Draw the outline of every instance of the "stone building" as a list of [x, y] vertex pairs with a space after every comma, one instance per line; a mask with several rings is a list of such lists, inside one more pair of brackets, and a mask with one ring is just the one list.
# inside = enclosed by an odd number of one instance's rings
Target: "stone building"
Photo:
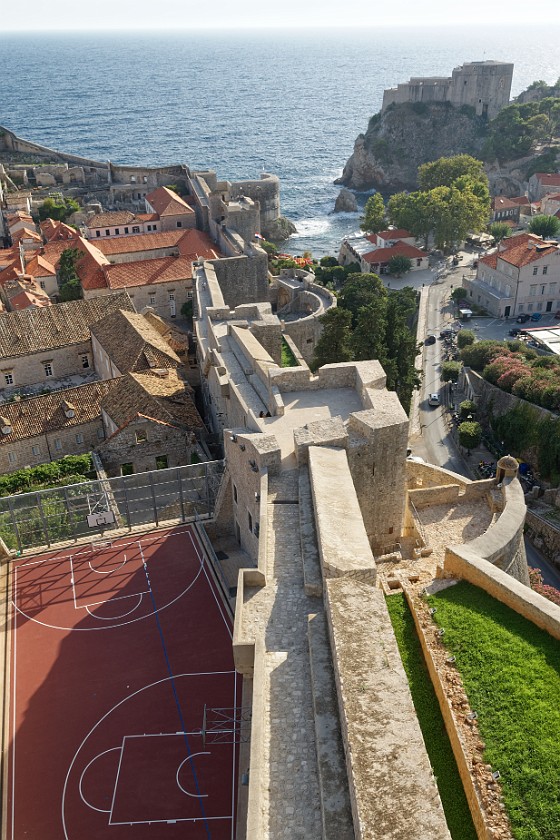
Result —
[[166, 187], [159, 187], [145, 197], [146, 211], [157, 215], [160, 223], [159, 229], [163, 232], [179, 229], [188, 229], [196, 227], [196, 215], [194, 209], [179, 195]]
[[502, 108], [509, 104], [514, 64], [489, 60], [475, 62], [469, 62], [453, 69], [451, 77], [413, 77], [407, 82], [384, 91], [382, 107], [382, 112], [392, 104], [413, 103], [437, 103], [448, 102], [456, 107], [467, 106], [474, 108], [477, 115], [493, 120]]
[[127, 292], [122, 292], [89, 301], [79, 300], [50, 306], [40, 309], [26, 309], [20, 312], [7, 312], [0, 315], [0, 394], [4, 399], [28, 386], [60, 387], [66, 378], [93, 374], [93, 358], [90, 329], [95, 322], [110, 313], [118, 310], [133, 311], [133, 307]]

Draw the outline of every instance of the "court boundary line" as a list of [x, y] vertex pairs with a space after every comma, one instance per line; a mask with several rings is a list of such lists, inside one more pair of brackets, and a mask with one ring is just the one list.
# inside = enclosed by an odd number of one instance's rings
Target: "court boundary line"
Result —
[[[92, 602], [79, 606], [78, 603], [76, 589], [74, 563], [74, 554], [69, 558], [70, 564], [70, 585], [73, 597], [75, 611], [86, 609], [110, 602], [124, 600], [130, 597], [141, 597], [146, 594], [150, 594], [150, 589], [122, 596], [114, 596], [109, 599], [106, 598], [100, 601]], [[125, 562], [110, 572], [102, 573], [97, 573], [105, 576], [113, 573], [123, 568], [127, 562], [125, 557]], [[135, 572], [140, 570], [140, 566]], [[91, 569], [95, 572], [97, 570]]]
[[196, 554], [199, 560], [213, 597], [218, 607], [219, 612], [225, 625], [230, 638], [233, 639], [233, 631], [231, 625], [224, 614], [223, 607], [218, 598], [215, 589], [217, 584], [210, 580], [206, 567], [207, 554], [201, 547], [202, 555], [198, 549], [193, 537], [192, 532], [189, 532], [190, 539]]
[[[94, 725], [85, 736], [72, 758], [66, 774], [61, 797], [61, 818], [65, 840], [71, 840], [68, 834], [65, 816], [65, 803], [67, 792], [69, 779], [79, 754], [90, 737], [95, 731], [115, 710], [134, 697], [147, 690], [168, 681], [170, 677], [167, 677], [146, 685], [126, 696], [108, 710]], [[186, 677], [227, 675], [236, 674], [235, 668], [234, 670], [207, 672], [186, 672], [176, 675], [176, 678]], [[13, 797], [12, 805], [15, 800]]]
[[[21, 567], [17, 564], [13, 566], [14, 581], [11, 602], [15, 610], [28, 620], [47, 628], [63, 631], [80, 632], [95, 632], [109, 630], [126, 626], [133, 623], [149, 618], [152, 612], [145, 616], [141, 616], [113, 626], [83, 627], [65, 627], [57, 625], [47, 624], [28, 614], [15, 602], [15, 597], [17, 590], [18, 569]], [[203, 561], [201, 562], [199, 553], [195, 551], [198, 562], [198, 569], [193, 579], [186, 588], [162, 608], [162, 611], [172, 606], [181, 598], [188, 593], [198, 580], [199, 576], [204, 572], [206, 577]], [[49, 560], [55, 560], [59, 563], [65, 563], [72, 555], [61, 558], [45, 558], [42, 562]]]

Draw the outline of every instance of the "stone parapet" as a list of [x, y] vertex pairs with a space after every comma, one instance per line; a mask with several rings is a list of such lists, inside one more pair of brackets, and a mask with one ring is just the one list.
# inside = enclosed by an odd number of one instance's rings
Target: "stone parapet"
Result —
[[420, 729], [383, 594], [379, 591], [360, 582], [346, 578], [326, 581], [326, 608], [343, 738], [356, 840], [410, 840], [415, 837], [433, 840], [450, 840], [443, 810]]

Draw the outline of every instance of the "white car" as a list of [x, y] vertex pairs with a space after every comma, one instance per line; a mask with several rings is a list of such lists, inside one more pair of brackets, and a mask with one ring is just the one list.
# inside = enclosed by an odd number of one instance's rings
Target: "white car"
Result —
[[433, 406], [433, 407], [442, 405], [441, 404], [441, 399], [439, 394], [437, 393], [430, 393], [429, 396], [428, 402], [429, 406]]

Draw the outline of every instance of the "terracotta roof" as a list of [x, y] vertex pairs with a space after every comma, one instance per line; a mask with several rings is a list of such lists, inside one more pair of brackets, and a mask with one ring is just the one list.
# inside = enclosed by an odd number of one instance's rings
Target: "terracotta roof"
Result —
[[19, 258], [4, 268], [0, 273], [0, 285], [3, 286], [8, 282], [12, 280], [16, 280], [20, 275], [22, 273], [21, 268], [21, 264]]
[[166, 187], [159, 187], [146, 196], [146, 199], [154, 210], [160, 216], [168, 216], [192, 214], [194, 211], [178, 194]]
[[523, 195], [524, 196], [509, 197], [509, 201], [518, 206], [527, 206], [531, 204], [530, 200], [527, 196]]
[[21, 312], [4, 313], [0, 317], [0, 358], [5, 359], [27, 355], [78, 343], [89, 339], [91, 325], [109, 313], [119, 309], [133, 311], [133, 306], [127, 294], [123, 293], [105, 295], [88, 300], [80, 300], [57, 304], [38, 310], [27, 309]]
[[394, 256], [404, 256], [413, 259], [427, 257], [427, 253], [415, 247], [405, 243], [399, 243], [392, 247], [380, 248], [362, 255], [362, 257], [368, 264], [375, 264], [388, 262]]
[[546, 197], [547, 199], [547, 201], [560, 201], [560, 193], [556, 193], [554, 194], [550, 194]]
[[52, 305], [52, 302], [47, 294], [41, 288], [35, 289], [23, 289], [17, 294], [9, 297], [9, 303], [11, 311], [20, 311], [31, 307], [40, 308]]
[[42, 239], [40, 235], [35, 231], [25, 227], [17, 231], [12, 234], [12, 239], [16, 242], [22, 239], [32, 239], [35, 241], [42, 243]]
[[40, 228], [46, 241], [49, 242], [53, 240], [73, 240], [78, 239], [80, 235], [78, 231], [62, 222], [48, 218], [40, 224]]
[[404, 229], [397, 229], [393, 230], [385, 230], [373, 235], [385, 240], [391, 240], [398, 239], [411, 238], [412, 234], [408, 230]]
[[497, 196], [492, 199], [491, 206], [493, 210], [510, 209], [518, 206], [519, 204], [506, 197], [502, 196]]
[[190, 387], [178, 377], [175, 370], [167, 370], [163, 376], [153, 373], [130, 373], [120, 379], [119, 388], [107, 395], [102, 404], [103, 409], [119, 429], [139, 415], [184, 428], [204, 428], [203, 422], [194, 404]]
[[136, 217], [139, 221], [143, 222], [158, 221], [160, 216], [156, 213], [149, 213], [145, 212], [143, 213], [136, 213]]
[[536, 237], [528, 237], [526, 241], [517, 243], [498, 254], [498, 258], [514, 266], [520, 268], [544, 257], [559, 251], [559, 247], [557, 243], [552, 243], [544, 242], [540, 239]]
[[93, 215], [86, 222], [86, 226], [90, 229], [103, 228], [131, 224], [135, 222], [137, 218], [135, 214], [129, 211], [111, 211]]
[[536, 177], [543, 186], [560, 186], [560, 173], [535, 173]]
[[102, 288], [107, 288], [105, 277], [102, 270], [103, 266], [108, 265], [109, 261], [93, 243], [80, 236], [77, 240], [67, 241], [52, 241], [43, 246], [42, 253], [47, 260], [57, 267], [62, 253], [66, 249], [75, 248], [82, 252], [82, 256], [78, 261], [76, 267], [79, 278], [85, 291], [89, 291]]
[[49, 261], [39, 254], [35, 254], [26, 264], [25, 270], [27, 274], [33, 277], [39, 277], [56, 276], [56, 269]]
[[21, 210], [16, 210], [7, 212], [6, 217], [8, 224], [10, 224], [18, 220], [28, 220], [32, 221], [32, 216], [25, 211]]
[[103, 270], [106, 280], [107, 288], [118, 289], [172, 282], [183, 280], [192, 279], [192, 259], [180, 256], [165, 257], [105, 266]]
[[497, 262], [499, 254], [497, 252], [483, 257], [479, 260], [479, 264], [483, 264], [488, 266], [493, 269], [497, 269]]
[[182, 230], [176, 230], [168, 232], [159, 232], [135, 235], [114, 237], [101, 239], [95, 243], [97, 248], [104, 254], [108, 256], [115, 254], [120, 254], [162, 249], [164, 248], [177, 247], [179, 242], [186, 232]]
[[139, 371], [157, 368], [175, 368], [181, 360], [143, 315], [128, 311], [116, 311], [106, 316], [91, 326], [91, 333], [97, 340], [122, 374], [132, 371]]
[[[7, 420], [13, 430], [8, 434], [0, 433], [0, 446], [60, 430], [78, 426], [92, 421], [101, 416], [100, 401], [113, 391], [118, 390], [120, 379], [114, 379], [85, 384], [78, 387], [55, 392], [10, 403], [5, 403], [0, 406], [0, 412], [3, 420]], [[65, 412], [70, 404], [74, 412], [74, 417], [67, 417]]]
[[183, 256], [191, 256], [193, 260], [198, 258], [211, 259], [221, 258], [222, 254], [209, 235], [197, 229], [189, 229], [184, 232], [179, 243], [179, 253]]

